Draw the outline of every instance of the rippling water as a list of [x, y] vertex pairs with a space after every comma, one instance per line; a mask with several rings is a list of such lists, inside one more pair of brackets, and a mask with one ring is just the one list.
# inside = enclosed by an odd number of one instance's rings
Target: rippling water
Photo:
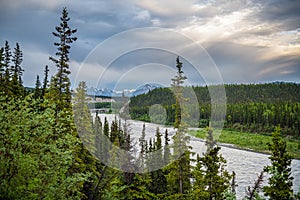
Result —
[[[268, 158], [268, 155], [264, 154], [241, 150], [236, 149], [222, 146], [221, 151], [222, 155], [227, 161], [227, 170], [230, 172], [235, 171], [236, 175], [236, 181], [238, 185], [236, 189], [238, 199], [242, 199], [243, 196], [245, 196], [245, 190], [248, 186], [252, 186], [257, 177], [263, 169], [264, 166], [270, 165], [270, 162]], [[173, 128], [168, 128], [164, 126], [150, 123], [145, 123], [146, 127], [146, 139], [155, 138], [156, 128], [159, 127], [162, 134], [166, 128], [168, 130], [170, 138], [174, 135], [175, 131]], [[293, 188], [295, 192], [299, 191], [300, 185], [300, 160], [293, 160], [291, 165], [292, 169], [292, 176], [294, 177], [293, 184]], [[130, 125], [132, 140], [137, 143], [142, 131], [143, 122], [131, 120], [128, 121]], [[197, 138], [191, 137], [191, 141], [190, 144], [193, 148], [193, 152], [198, 153], [200, 156], [206, 149], [204, 142]], [[105, 116], [109, 121], [114, 120], [114, 115], [109, 115], [101, 114], [100, 117], [103, 122]], [[264, 185], [267, 184], [267, 177], [265, 177]], [[164, 141], [161, 142], [164, 143]]]

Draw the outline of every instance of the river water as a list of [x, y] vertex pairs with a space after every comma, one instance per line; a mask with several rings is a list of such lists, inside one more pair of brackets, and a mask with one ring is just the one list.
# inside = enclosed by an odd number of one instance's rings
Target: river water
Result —
[[[236, 174], [236, 180], [237, 186], [236, 190], [238, 199], [242, 199], [245, 195], [245, 191], [248, 186], [252, 186], [260, 173], [263, 169], [264, 166], [270, 165], [269, 155], [248, 151], [241, 150], [221, 145], [221, 152], [223, 156], [227, 161], [227, 167], [226, 169], [230, 172], [234, 171]], [[151, 123], [145, 123], [146, 131], [146, 139], [155, 138], [156, 129], [159, 127], [161, 133], [164, 133], [165, 129], [168, 129], [169, 136], [170, 138], [175, 134], [175, 130], [172, 128], [163, 126]], [[132, 120], [127, 121], [129, 124], [131, 137], [133, 141], [133, 144], [138, 144], [138, 140], [141, 135], [142, 129], [144, 122]], [[292, 175], [294, 178], [293, 182], [293, 186], [294, 192], [299, 191], [300, 185], [300, 160], [292, 160]], [[206, 148], [204, 143], [200, 138], [191, 137], [190, 144], [193, 149], [192, 151], [200, 155], [205, 152]], [[115, 119], [115, 115], [99, 114], [102, 121], [106, 117], [109, 122]], [[267, 184], [267, 176], [264, 179], [263, 185]], [[164, 139], [162, 136], [162, 144], [164, 144]]]

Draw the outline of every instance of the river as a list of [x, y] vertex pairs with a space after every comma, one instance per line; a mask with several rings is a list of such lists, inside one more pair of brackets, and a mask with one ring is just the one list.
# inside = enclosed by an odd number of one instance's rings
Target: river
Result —
[[[237, 186], [236, 190], [238, 199], [242, 199], [245, 195], [245, 191], [248, 186], [252, 186], [257, 177], [263, 169], [264, 166], [270, 165], [269, 155], [227, 147], [228, 146], [221, 146], [221, 152], [223, 156], [227, 161], [227, 167], [226, 169], [230, 172], [234, 171], [236, 174], [236, 180]], [[174, 135], [175, 131], [173, 128], [163, 126], [151, 123], [145, 123], [146, 131], [146, 139], [154, 138], [156, 131], [157, 127], [159, 127], [161, 133], [164, 133], [165, 129], [168, 129], [169, 134], [170, 138]], [[132, 120], [128, 120], [130, 128], [130, 132], [133, 143], [138, 144], [138, 139], [141, 135], [142, 129], [144, 122]], [[292, 160], [292, 175], [294, 178], [293, 182], [293, 186], [294, 192], [299, 191], [300, 185], [300, 160]], [[200, 155], [206, 150], [204, 142], [200, 138], [191, 137], [190, 144], [193, 149], [192, 151]], [[106, 116], [108, 121], [112, 121], [115, 117], [114, 115], [100, 114], [102, 122]], [[265, 177], [263, 185], [267, 184], [267, 177]], [[162, 143], [164, 143], [164, 139], [162, 136]]]

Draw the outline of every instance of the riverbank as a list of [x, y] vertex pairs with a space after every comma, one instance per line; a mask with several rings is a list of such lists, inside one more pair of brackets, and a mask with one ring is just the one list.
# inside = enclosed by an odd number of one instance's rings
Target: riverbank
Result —
[[[259, 153], [270, 154], [270, 153], [267, 148], [268, 148], [267, 143], [272, 141], [271, 140], [271, 135], [259, 134], [238, 131], [223, 129], [221, 134], [217, 141], [223, 144], [220, 146], [224, 146], [243, 150], [258, 152]], [[285, 140], [287, 143], [287, 151], [292, 154], [293, 158], [296, 159], [300, 160], [300, 148], [298, 148], [298, 141], [285, 138]], [[190, 135], [201, 139], [205, 139], [206, 137], [207, 131], [204, 129], [201, 129], [197, 130], [189, 130]]]

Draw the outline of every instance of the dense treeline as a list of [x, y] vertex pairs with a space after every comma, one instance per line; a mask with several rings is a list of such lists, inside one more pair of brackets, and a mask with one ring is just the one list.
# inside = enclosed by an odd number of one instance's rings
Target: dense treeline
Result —
[[[300, 85], [295, 83], [279, 83], [240, 85], [225, 85], [225, 89], [227, 98], [227, 112], [225, 124], [225, 127], [254, 132], [272, 132], [277, 125], [280, 125], [286, 134], [299, 136], [300, 124]], [[150, 121], [149, 110], [150, 107], [155, 104], [160, 104], [165, 108], [167, 115], [166, 124], [173, 124], [175, 111], [174, 109], [175, 99], [172, 91], [168, 88], [158, 88], [148, 93], [131, 98], [130, 107], [130, 113], [132, 118], [141, 120]], [[209, 87], [198, 87], [192, 87], [197, 97], [199, 104], [200, 117], [197, 123], [192, 124], [195, 126], [206, 127], [209, 123], [211, 115], [211, 108], [209, 91]], [[198, 110], [191, 107], [191, 113]]]
[[[10, 53], [8, 41], [1, 50], [0, 73], [0, 199], [113, 199], [117, 200], [124, 199], [235, 199], [235, 176], [230, 174], [225, 170], [226, 162], [220, 152], [220, 148], [214, 140], [212, 130], [208, 129], [208, 135], [206, 143], [207, 149], [205, 154], [197, 156], [196, 160], [192, 159], [193, 152], [189, 145], [189, 138], [186, 133], [187, 126], [179, 120], [186, 112], [180, 110], [180, 103], [184, 101], [181, 84], [186, 79], [181, 69], [183, 64], [177, 59], [178, 74], [172, 80], [176, 98], [176, 102], [171, 102], [175, 111], [174, 120], [177, 130], [171, 141], [166, 130], [163, 134], [157, 129], [155, 138], [145, 139], [145, 125], [143, 128], [139, 142], [139, 154], [138, 158], [125, 154], [119, 153], [118, 148], [132, 153], [134, 145], [130, 135], [130, 125], [117, 119], [109, 123], [106, 118], [100, 119], [98, 114], [92, 119], [86, 99], [86, 87], [85, 82], [80, 82], [72, 99], [70, 89], [69, 51], [72, 44], [77, 38], [72, 36], [77, 32], [68, 26], [69, 17], [65, 7], [62, 12], [61, 22], [52, 34], [60, 41], [54, 44], [57, 48], [56, 57], [50, 57], [57, 69], [55, 75], [48, 81], [49, 67], [45, 66], [43, 83], [37, 75], [36, 86], [32, 92], [28, 94], [22, 82], [22, 52], [17, 44], [14, 55]], [[293, 194], [290, 164], [292, 157], [286, 153], [286, 143], [280, 138], [280, 129], [274, 131], [272, 143], [268, 146], [272, 153], [271, 160], [273, 165], [265, 167], [264, 172], [270, 174], [269, 185], [263, 188], [259, 185], [248, 189], [245, 199], [262, 199], [258, 192], [262, 192], [272, 199], [300, 199]], [[150, 171], [135, 172], [136, 168], [152, 168], [156, 165], [163, 166], [158, 169]], [[112, 163], [122, 168], [118, 170], [106, 163]], [[162, 144], [162, 135], [164, 135], [164, 144]], [[261, 177], [258, 182], [262, 181]]]

